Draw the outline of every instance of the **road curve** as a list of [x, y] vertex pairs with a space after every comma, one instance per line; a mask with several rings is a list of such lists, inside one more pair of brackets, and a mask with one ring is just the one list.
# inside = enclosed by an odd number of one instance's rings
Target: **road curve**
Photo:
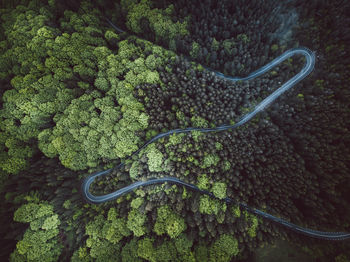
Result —
[[[126, 159], [127, 160], [138, 153], [148, 145], [163, 137], [166, 137], [172, 134], [187, 133], [192, 131], [209, 132], [213, 132], [224, 131], [230, 129], [234, 129], [248, 122], [257, 114], [266, 108], [276, 99], [281, 95], [299, 82], [312, 72], [315, 64], [315, 53], [304, 47], [299, 47], [287, 51], [269, 63], [245, 77], [231, 77], [205, 67], [208, 70], [215, 73], [215, 75], [221, 78], [232, 81], [246, 81], [260, 76], [287, 59], [295, 55], [303, 55], [306, 59], [304, 66], [299, 73], [294, 76], [262, 101], [250, 112], [245, 115], [235, 125], [223, 125], [213, 128], [194, 128], [176, 129], [163, 133], [159, 134], [151, 139]], [[116, 199], [134, 190], [139, 187], [157, 184], [161, 184], [166, 182], [186, 187], [194, 191], [216, 198], [211, 192], [199, 189], [196, 185], [190, 184], [173, 177], [167, 177], [150, 179], [146, 181], [138, 181], [109, 194], [98, 196], [92, 195], [89, 190], [90, 186], [97, 177], [103, 176], [109, 174], [112, 170], [116, 170], [123, 167], [125, 163], [121, 163], [117, 166], [107, 170], [96, 172], [85, 178], [82, 184], [82, 189], [83, 195], [88, 202], [98, 204]], [[262, 211], [248, 206], [245, 204], [235, 202], [232, 198], [220, 199], [228, 204], [234, 204], [238, 205], [249, 212], [284, 226], [294, 231], [311, 237], [328, 240], [341, 240], [350, 239], [350, 233], [342, 232], [323, 232], [301, 227]], [[106, 18], [107, 22], [120, 33], [124, 32]]]

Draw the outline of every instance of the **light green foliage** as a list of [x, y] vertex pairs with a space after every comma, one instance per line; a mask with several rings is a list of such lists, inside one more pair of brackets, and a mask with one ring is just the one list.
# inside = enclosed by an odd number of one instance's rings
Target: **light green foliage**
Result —
[[29, 223], [36, 220], [37, 219], [51, 215], [53, 215], [53, 208], [51, 205], [43, 204], [27, 203], [29, 204], [22, 205], [19, 209], [18, 208], [14, 214], [14, 219], [16, 222]]
[[150, 171], [153, 172], [158, 172], [163, 171], [162, 165], [163, 163], [163, 154], [156, 148], [155, 144], [152, 144], [148, 146], [146, 150], [146, 154], [148, 159], [148, 166]]
[[151, 239], [147, 237], [144, 238], [138, 241], [138, 247], [137, 252], [138, 256], [149, 261], [155, 261], [155, 257], [154, 259], [155, 254], [153, 246], [153, 239]]
[[209, 154], [204, 157], [203, 162], [201, 166], [201, 169], [202, 167], [204, 169], [212, 166], [216, 166], [218, 163], [220, 159], [218, 155], [214, 154]]
[[71, 262], [88, 262], [92, 261], [91, 257], [90, 257], [88, 252], [87, 247], [80, 247], [79, 249], [74, 252], [72, 257], [71, 258]]
[[153, 54], [150, 55], [146, 58], [145, 63], [146, 67], [150, 70], [156, 70], [159, 66], [163, 64], [161, 57], [157, 57]]
[[[89, 80], [96, 75], [96, 61], [91, 54], [96, 45], [105, 45], [104, 40], [96, 35], [100, 32], [97, 28], [98, 21], [93, 14], [80, 16], [68, 10], [61, 20], [61, 27], [50, 26], [53, 16], [47, 6], [32, 2], [28, 7], [19, 4], [15, 9], [4, 9], [2, 15], [2, 26], [4, 30], [5, 41], [3, 41], [7, 49], [0, 54], [1, 60], [5, 62], [0, 64], [1, 78], [10, 80], [13, 89], [7, 90], [3, 95], [3, 107], [0, 111], [0, 129], [1, 137], [5, 136], [8, 141], [0, 141], [0, 147], [4, 146], [5, 142], [6, 154], [2, 153], [0, 157], [0, 168], [9, 173], [15, 173], [26, 167], [26, 160], [32, 156], [36, 148], [36, 140], [40, 131], [52, 125], [52, 119], [55, 114], [62, 113], [69, 104], [73, 98], [77, 97], [80, 91], [74, 84], [76, 80], [75, 73], [83, 79]], [[54, 155], [51, 148], [45, 148], [50, 156]]]
[[206, 195], [202, 195], [201, 197], [200, 195], [199, 211], [203, 214], [209, 214], [209, 215], [213, 214], [218, 215], [219, 211], [221, 210], [225, 211], [226, 209], [226, 205], [225, 203], [221, 203], [220, 200], [210, 198], [210, 197]]
[[105, 33], [105, 37], [107, 41], [119, 40], [119, 36], [113, 31], [111, 30], [107, 30]]
[[64, 204], [63, 202], [63, 206], [65, 209], [69, 209], [71, 205], [72, 204], [70, 200], [68, 199], [69, 200], [65, 200]]
[[195, 142], [199, 142], [201, 136], [203, 136], [203, 133], [199, 131], [191, 131], [191, 135], [193, 139]]
[[246, 213], [245, 214], [246, 219], [251, 223], [249, 224], [251, 224], [249, 228], [248, 229], [248, 235], [253, 238], [256, 236], [256, 232], [258, 225], [258, 218], [256, 216]]
[[144, 198], [139, 197], [134, 199], [133, 199], [131, 203], [131, 207], [135, 209], [139, 208], [142, 204], [144, 202]]
[[86, 233], [89, 237], [86, 242], [88, 247], [93, 248], [96, 242], [106, 240], [114, 244], [118, 243], [123, 238], [130, 235], [131, 233], [126, 226], [126, 220], [123, 218], [117, 218], [116, 210], [112, 207], [108, 212], [108, 216], [106, 220], [102, 215], [97, 216], [94, 220], [86, 225]]
[[196, 59], [198, 56], [200, 48], [199, 44], [197, 42], [193, 42], [192, 45], [192, 47], [190, 53], [191, 58]]
[[185, 121], [185, 116], [183, 112], [181, 111], [176, 111], [176, 118], [181, 121]]
[[[2, 78], [10, 78], [13, 89], [7, 90], [3, 95], [3, 107], [0, 111], [0, 152], [0, 168], [9, 173], [15, 173], [26, 167], [26, 160], [34, 154], [37, 147], [48, 157], [59, 157], [63, 165], [74, 170], [80, 170], [89, 167], [95, 167], [102, 162], [108, 162], [112, 159], [122, 158], [134, 152], [142, 142], [137, 133], [148, 128], [148, 117], [144, 112], [143, 106], [133, 95], [134, 87], [144, 83], [160, 83], [159, 75], [156, 69], [163, 64], [170, 53], [143, 40], [136, 40], [136, 43], [131, 43], [127, 40], [120, 41], [119, 36], [111, 30], [101, 31], [96, 9], [88, 2], [84, 2], [80, 5], [90, 12], [87, 14], [78, 14], [66, 9], [58, 27], [48, 26], [54, 18], [50, 15], [50, 11], [33, 4], [30, 8], [22, 6], [12, 10], [6, 10], [2, 16], [5, 40], [1, 42], [1, 47], [9, 48], [0, 53], [2, 61], [0, 68]], [[114, 54], [107, 46], [107, 42], [113, 46], [118, 45], [118, 53]], [[145, 51], [150, 52], [146, 58], [140, 44], [145, 45]]]
[[184, 134], [177, 134], [175, 133], [169, 136], [169, 140], [167, 144], [166, 143], [166, 147], [172, 145], [177, 145], [181, 143], [182, 139], [184, 136]]
[[22, 239], [18, 241], [15, 250], [10, 257], [10, 261], [57, 261], [62, 249], [62, 247], [58, 239], [60, 220], [58, 219], [58, 215], [53, 212], [53, 208], [51, 205], [44, 203], [29, 203], [21, 206], [14, 214], [14, 220], [18, 222], [30, 223], [30, 227], [25, 232]]
[[219, 49], [219, 44], [220, 44], [214, 37], [212, 43], [211, 47], [213, 51], [218, 51]]
[[165, 233], [166, 233], [172, 238], [176, 238], [182, 232], [186, 229], [186, 225], [183, 218], [178, 215], [172, 211], [172, 210], [169, 206], [165, 205], [166, 206], [159, 207], [157, 211], [157, 218], [156, 222], [154, 226], [154, 231], [157, 235], [161, 235]]
[[115, 261], [119, 259], [119, 250], [121, 245], [120, 241], [131, 234], [130, 230], [126, 227], [126, 220], [123, 218], [117, 218], [116, 208], [111, 208], [108, 212], [107, 220], [103, 215], [98, 215], [93, 221], [89, 222], [86, 226], [86, 233], [89, 237], [86, 241], [86, 245], [88, 248], [89, 256], [93, 258], [97, 261]]
[[226, 196], [226, 187], [227, 187], [225, 183], [221, 182], [215, 182], [212, 187], [212, 191], [215, 196], [220, 199], [224, 199]]
[[192, 126], [194, 127], [198, 127], [207, 128], [208, 126], [208, 121], [198, 116], [193, 116], [191, 119]]
[[138, 161], [134, 161], [131, 166], [130, 171], [129, 169], [129, 174], [131, 179], [137, 179], [140, 169], [140, 165]]
[[[179, 259], [174, 243], [171, 241], [163, 241], [160, 245], [156, 246], [153, 245], [154, 240], [150, 238], [146, 237], [138, 241], [138, 248], [137, 250], [138, 256], [146, 260], [147, 261], [155, 262], [176, 261], [192, 261], [190, 260]], [[183, 258], [186, 256], [179, 256]]]
[[32, 156], [34, 149], [29, 146], [25, 143], [20, 140], [13, 137], [9, 134], [5, 132], [0, 132], [0, 168], [4, 171], [9, 174], [16, 174], [20, 171], [24, 169], [28, 166], [26, 159]]
[[134, 234], [135, 236], [139, 237], [145, 234], [146, 232], [146, 228], [144, 224], [145, 224], [147, 217], [146, 215], [141, 213], [136, 209], [132, 209], [129, 213], [128, 215], [127, 228], [131, 230]]
[[[52, 157], [58, 155], [62, 163], [67, 167], [76, 170], [97, 166], [102, 159], [107, 160], [125, 157], [136, 151], [141, 142], [136, 133], [148, 128], [148, 117], [144, 112], [144, 107], [133, 95], [133, 91], [136, 86], [143, 83], [155, 83], [159, 82], [158, 72], [147, 69], [147, 65], [159, 66], [162, 60], [149, 58], [144, 60], [141, 48], [125, 40], [118, 43], [119, 47], [118, 54], [114, 56], [107, 47], [98, 47], [93, 50], [93, 54], [98, 61], [99, 72], [94, 85], [102, 91], [108, 91], [105, 96], [95, 90], [89, 94], [85, 94], [73, 100], [61, 116], [57, 119], [57, 123], [53, 131], [44, 130], [39, 136], [39, 147], [47, 156]], [[131, 170], [131, 177], [136, 178], [138, 171], [136, 163]], [[163, 49], [152, 49], [162, 57], [166, 56]], [[152, 162], [151, 169], [160, 170], [156, 162]], [[128, 60], [134, 56], [139, 56], [135, 61]], [[124, 75], [125, 80], [121, 81], [117, 78]], [[159, 154], [154, 154], [156, 161]], [[143, 42], [148, 49], [149, 44]]]
[[122, 3], [123, 8], [128, 10], [127, 18], [127, 22], [126, 24], [129, 29], [136, 33], [141, 33], [142, 29], [143, 19], [146, 19], [149, 23], [150, 28], [153, 30], [156, 36], [157, 40], [163, 39], [169, 42], [169, 40], [173, 39], [177, 36], [183, 37], [188, 34], [187, 25], [187, 21], [180, 23], [179, 21], [175, 23], [172, 20], [170, 15], [173, 13], [174, 7], [173, 5], [169, 5], [165, 10], [157, 9], [158, 8], [151, 9], [151, 2], [148, 0], [142, 0], [138, 3], [134, 3], [128, 6]]
[[222, 150], [223, 149], [223, 145], [221, 143], [217, 142], [216, 141], [215, 146], [217, 150]]
[[239, 206], [236, 206], [231, 208], [232, 214], [236, 217], [240, 217], [241, 216], [241, 212]]
[[209, 178], [208, 178], [206, 174], [202, 174], [198, 176], [197, 181], [198, 179], [198, 185], [197, 183], [198, 188], [204, 190], [208, 190], [210, 186]]
[[226, 262], [231, 261], [232, 257], [237, 255], [239, 252], [238, 245], [238, 241], [232, 236], [227, 234], [223, 234], [213, 243], [209, 250], [209, 261], [216, 262]]

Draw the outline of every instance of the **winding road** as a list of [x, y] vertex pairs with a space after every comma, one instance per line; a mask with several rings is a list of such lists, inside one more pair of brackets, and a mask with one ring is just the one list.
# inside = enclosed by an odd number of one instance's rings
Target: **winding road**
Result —
[[[266, 108], [276, 99], [311, 73], [315, 64], [315, 54], [307, 48], [299, 47], [287, 51], [269, 63], [245, 77], [231, 77], [207, 68], [206, 69], [215, 73], [215, 75], [221, 78], [232, 81], [244, 81], [253, 79], [260, 76], [287, 59], [295, 55], [303, 55], [306, 59], [305, 65], [300, 72], [290, 79], [275, 91], [258, 104], [253, 110], [242, 117], [239, 122], [233, 125], [223, 125], [213, 128], [196, 128], [176, 129], [163, 133], [159, 134], [151, 139], [126, 159], [124, 160], [129, 160], [133, 156], [137, 154], [145, 147], [161, 138], [174, 134], [187, 133], [192, 131], [209, 132], [213, 132], [224, 131], [230, 129], [234, 129], [248, 122], [257, 114]], [[98, 196], [92, 195], [89, 190], [91, 185], [97, 177], [103, 176], [109, 174], [112, 170], [116, 170], [123, 167], [125, 163], [121, 163], [117, 166], [107, 170], [96, 172], [85, 178], [82, 184], [82, 191], [85, 198], [88, 202], [96, 204], [102, 203], [116, 199], [140, 187], [168, 182], [169, 183], [179, 185], [200, 193], [205, 194], [213, 198], [216, 198], [213, 193], [200, 189], [195, 185], [187, 183], [174, 177], [167, 177], [150, 179], [146, 181], [138, 181], [109, 194]], [[350, 239], [350, 233], [342, 232], [326, 232], [313, 230], [296, 225], [277, 217], [246, 205], [242, 203], [237, 203], [232, 199], [227, 197], [219, 200], [225, 201], [228, 204], [234, 204], [238, 205], [249, 212], [284, 226], [294, 231], [311, 237], [328, 240], [341, 240]], [[107, 22], [119, 33], [123, 33], [124, 31], [115, 26], [110, 20], [106, 18]]]

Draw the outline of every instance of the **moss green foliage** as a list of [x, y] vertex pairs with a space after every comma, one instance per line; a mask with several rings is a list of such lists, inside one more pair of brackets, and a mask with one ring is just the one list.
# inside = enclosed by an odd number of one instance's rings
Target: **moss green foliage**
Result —
[[57, 261], [62, 249], [62, 246], [59, 242], [59, 237], [58, 239], [60, 221], [57, 214], [54, 213], [53, 206], [43, 202], [39, 203], [30, 202], [30, 203], [22, 205], [14, 214], [14, 221], [25, 223], [30, 223], [30, 227], [25, 232], [22, 239], [17, 242], [15, 251], [11, 254], [10, 261]]
[[144, 238], [139, 241], [138, 242], [138, 248], [137, 250], [138, 256], [149, 261], [155, 261], [154, 257], [155, 255], [154, 249], [153, 246], [153, 239], [147, 237], [145, 238]]
[[216, 150], [222, 150], [223, 149], [223, 145], [221, 143], [217, 142], [216, 141], [215, 146]]
[[238, 241], [232, 236], [227, 234], [223, 234], [213, 243], [209, 250], [209, 261], [216, 262], [226, 262], [231, 261], [232, 257], [236, 256], [239, 252], [238, 245]]
[[183, 37], [188, 34], [187, 25], [187, 21], [182, 22], [173, 22], [171, 16], [174, 11], [174, 6], [170, 5], [165, 9], [163, 10], [155, 8], [152, 9], [152, 5], [151, 1], [147, 0], [141, 0], [140, 2], [132, 1], [121, 1], [122, 6], [127, 12], [127, 27], [131, 30], [136, 33], [140, 33], [143, 31], [142, 26], [146, 23], [148, 23], [150, 28], [155, 34], [157, 41], [162, 40], [168, 42], [178, 36]]
[[172, 238], [176, 238], [182, 232], [186, 229], [186, 225], [183, 218], [180, 217], [180, 216], [173, 212], [171, 208], [167, 205], [164, 205], [166, 206], [159, 207], [157, 211], [157, 217], [156, 222], [154, 225], [154, 232], [158, 235], [162, 235], [166, 233]]
[[[75, 88], [71, 81], [78, 76], [83, 80], [94, 76], [96, 70], [95, 62], [90, 56], [95, 45], [104, 45], [103, 38], [92, 36], [92, 32], [100, 32], [96, 28], [98, 21], [94, 15], [86, 15], [81, 18], [69, 11], [66, 12], [59, 28], [47, 26], [53, 18], [48, 6], [32, 5], [28, 7], [19, 5], [13, 10], [5, 10], [2, 16], [2, 25], [5, 30], [6, 44], [9, 48], [1, 54], [1, 60], [6, 62], [1, 64], [2, 79], [10, 79], [12, 88], [4, 92], [3, 99], [3, 107], [0, 111], [0, 120], [1, 137], [5, 136], [5, 145], [8, 151], [7, 156], [2, 155], [0, 160], [1, 168], [11, 173], [16, 173], [25, 167], [25, 162], [33, 153], [36, 148], [36, 140], [40, 132], [51, 124], [52, 118], [55, 114], [63, 112], [73, 98], [79, 94], [79, 89]], [[83, 18], [86, 22], [84, 26], [80, 26]], [[73, 33], [67, 33], [66, 31], [77, 31]]]
[[215, 196], [216, 197], [220, 199], [224, 199], [226, 196], [226, 189], [227, 185], [225, 183], [221, 182], [215, 182], [212, 187], [212, 191]]
[[235, 217], [240, 217], [241, 216], [241, 212], [239, 206], [234, 206], [236, 207], [232, 206], [231, 209], [232, 212]]
[[134, 199], [131, 201], [131, 207], [135, 209], [139, 208], [142, 204], [144, 202], [144, 198], [139, 197]]
[[[74, 170], [80, 170], [89, 167], [95, 167], [102, 161], [125, 157], [135, 151], [141, 142], [136, 132], [143, 131], [148, 127], [148, 117], [144, 112], [143, 106], [133, 95], [134, 88], [143, 83], [161, 83], [156, 69], [163, 63], [168, 52], [141, 39], [132, 44], [127, 40], [121, 41], [119, 35], [110, 30], [103, 32], [100, 28], [100, 21], [96, 15], [98, 11], [86, 2], [81, 2], [83, 7], [92, 10], [87, 14], [78, 14], [67, 9], [59, 22], [59, 26], [49, 26], [53, 17], [48, 6], [18, 6], [14, 10], [6, 9], [2, 15], [2, 25], [6, 39], [2, 43], [6, 49], [0, 51], [1, 60], [7, 62], [1, 64], [1, 79], [9, 79], [12, 89], [5, 91], [3, 95], [3, 107], [0, 111], [0, 168], [9, 173], [16, 173], [26, 167], [27, 161], [39, 148], [47, 157], [59, 157], [63, 165]], [[116, 54], [108, 48], [108, 44], [119, 48]]]
[[194, 251], [196, 261], [200, 261], [207, 262], [209, 257], [208, 249], [205, 245], [201, 244], [196, 246], [195, 253]]
[[198, 116], [193, 116], [191, 119], [192, 126], [195, 127], [207, 128], [208, 126], [208, 121]]
[[[121, 245], [120, 242], [124, 237], [131, 235], [131, 231], [128, 229], [126, 219], [117, 217], [117, 213], [115, 208], [110, 208], [106, 219], [103, 215], [98, 215], [93, 221], [89, 222], [86, 226], [86, 234], [89, 236], [86, 242], [87, 251], [90, 257], [94, 258], [97, 261], [110, 261], [114, 259], [119, 259], [119, 249]], [[78, 253], [79, 257], [84, 257], [84, 254], [79, 254]]]
[[191, 131], [191, 135], [193, 139], [195, 142], [200, 142], [198, 141], [202, 138], [200, 137], [203, 137], [203, 133], [199, 131]]
[[198, 181], [197, 185], [199, 189], [206, 190], [208, 190], [210, 186], [209, 178], [208, 178], [206, 174], [203, 174], [199, 175], [197, 179]]
[[202, 168], [204, 169], [212, 166], [216, 166], [220, 160], [219, 156], [215, 154], [207, 154], [204, 158], [201, 167]]
[[5, 172], [9, 174], [16, 174], [20, 171], [24, 169], [28, 166], [28, 162], [25, 160], [32, 156], [34, 152], [33, 148], [32, 148], [26, 143], [14, 137], [11, 137], [10, 133], [0, 131], [0, 168]]
[[146, 215], [141, 213], [138, 209], [131, 209], [131, 210], [128, 215], [127, 225], [126, 223], [127, 228], [131, 230], [135, 236], [139, 237], [145, 234], [147, 230], [146, 229], [145, 224], [147, 217]]
[[[95, 84], [100, 90], [107, 91], [106, 96], [96, 90], [82, 96], [72, 101], [72, 103], [58, 119], [56, 126], [52, 132], [47, 130], [39, 136], [40, 148], [49, 156], [54, 156], [44, 147], [49, 147], [55, 149], [64, 165], [75, 170], [96, 166], [101, 159], [112, 159], [124, 157], [137, 150], [140, 139], [135, 133], [146, 128], [148, 124], [148, 117], [144, 112], [143, 105], [133, 97], [133, 88], [142, 83], [155, 83], [159, 81], [158, 73], [149, 70], [146, 65], [142, 56], [141, 49], [133, 44], [129, 44], [126, 40], [119, 43], [119, 51], [117, 55], [110, 54], [109, 50], [104, 47], [99, 47], [94, 50], [95, 57], [101, 58], [99, 74], [103, 77], [96, 79]], [[62, 143], [66, 144], [67, 140], [71, 142], [69, 147], [62, 148]], [[135, 55], [141, 56], [132, 62], [128, 60]], [[125, 74], [125, 81], [120, 81], [117, 77]], [[158, 53], [162, 53], [162, 50], [154, 49]]]
[[134, 161], [131, 166], [131, 167], [129, 171], [129, 175], [131, 179], [137, 179], [137, 177], [140, 171], [140, 165], [138, 161]]
[[146, 155], [148, 159], [148, 167], [151, 172], [159, 172], [163, 170], [162, 166], [163, 162], [163, 154], [157, 149], [155, 144], [152, 144], [148, 146], [146, 150]]
[[[166, 261], [173, 261], [196, 262], [194, 254], [191, 250], [192, 245], [192, 241], [187, 238], [185, 234], [180, 234], [176, 239], [172, 240], [164, 240], [160, 243], [156, 244], [153, 238], [146, 237], [139, 240], [136, 247], [137, 251], [137, 255], [147, 261], [157, 262]], [[124, 261], [129, 261], [128, 259]]]
[[198, 43], [197, 42], [193, 42], [192, 45], [192, 47], [190, 53], [191, 58], [196, 59], [198, 56], [200, 47]]
[[226, 204], [216, 199], [213, 199], [206, 195], [202, 195], [201, 197], [200, 195], [199, 211], [203, 214], [207, 214], [212, 215], [210, 214], [218, 215], [220, 210], [225, 211], [227, 207]]
[[258, 227], [259, 222], [257, 217], [245, 211], [244, 213], [245, 215], [246, 220], [248, 220], [250, 224], [249, 228], [248, 229], [248, 235], [253, 238], [256, 236], [256, 231]]
[[219, 43], [214, 37], [212, 43], [211, 47], [213, 51], [218, 51], [219, 49]]
[[175, 133], [169, 136], [169, 140], [167, 144], [166, 143], [166, 147], [172, 145], [177, 145], [181, 143], [182, 139], [185, 135], [186, 134], [177, 134]]

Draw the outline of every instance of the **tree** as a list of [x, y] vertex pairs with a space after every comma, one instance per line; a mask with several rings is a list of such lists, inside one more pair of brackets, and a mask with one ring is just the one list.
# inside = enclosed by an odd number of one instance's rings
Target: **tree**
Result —
[[172, 210], [168, 205], [164, 205], [166, 206], [159, 207], [157, 211], [157, 219], [153, 229], [156, 234], [159, 235], [166, 233], [172, 238], [176, 238], [178, 236], [186, 229], [186, 225], [183, 218], [178, 215], [172, 211]]
[[230, 261], [231, 261], [232, 257], [237, 255], [239, 252], [238, 245], [238, 241], [232, 236], [227, 234], [223, 234], [213, 243], [209, 250], [209, 261], [221, 262]]
[[53, 208], [54, 207], [44, 202], [39, 203], [30, 203], [22, 205], [14, 214], [14, 220], [17, 222], [30, 223], [30, 227], [25, 232], [22, 239], [17, 242], [16, 249], [11, 255], [10, 261], [57, 261], [62, 250], [62, 246], [59, 242], [59, 229], [60, 221], [57, 214], [53, 213]]

